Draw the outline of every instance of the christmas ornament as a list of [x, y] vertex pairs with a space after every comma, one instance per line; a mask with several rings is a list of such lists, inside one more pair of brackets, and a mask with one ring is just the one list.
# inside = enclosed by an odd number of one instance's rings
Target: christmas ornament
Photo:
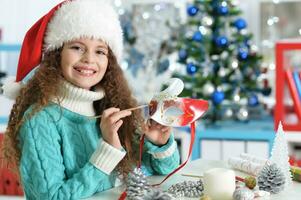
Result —
[[230, 62], [230, 67], [233, 69], [237, 69], [238, 67], [238, 60], [236, 59], [232, 59]]
[[249, 115], [248, 111], [246, 107], [241, 107], [238, 111], [236, 116], [238, 120], [243, 121], [249, 120], [248, 119], [248, 115]]
[[193, 63], [188, 63], [186, 67], [186, 70], [189, 75], [194, 75], [197, 71], [198, 70], [197, 66]]
[[220, 56], [221, 58], [221, 59], [225, 60], [228, 59], [229, 53], [228, 51], [223, 51]]
[[271, 153], [270, 161], [273, 163], [277, 163], [277, 165], [281, 170], [284, 175], [285, 179], [285, 187], [288, 187], [292, 182], [292, 175], [290, 170], [289, 157], [288, 144], [281, 122], [279, 122], [279, 123], [276, 135]]
[[212, 95], [212, 100], [214, 104], [219, 104], [224, 100], [225, 96], [224, 92], [220, 91], [217, 91], [216, 89]]
[[214, 85], [212, 83], [208, 82], [203, 86], [203, 91], [202, 89], [203, 94], [207, 96], [211, 96], [214, 91]]
[[142, 168], [133, 168], [135, 169], [131, 172], [130, 172], [126, 181], [126, 187], [127, 197], [131, 200], [142, 199], [146, 193], [150, 190], [150, 186], [146, 179], [146, 177], [143, 173], [141, 169]]
[[283, 190], [284, 189], [285, 181], [285, 177], [283, 173], [279, 167], [274, 163], [275, 164], [267, 165], [265, 166], [260, 173], [258, 177], [258, 185], [260, 190], [262, 190], [276, 194]]
[[253, 191], [250, 190], [250, 189], [242, 187], [239, 187], [241, 188], [237, 188], [234, 192], [233, 195], [233, 199], [236, 200], [253, 200], [255, 196], [253, 192]]
[[179, 59], [183, 61], [183, 60], [187, 59], [187, 57], [188, 55], [186, 50], [185, 49], [181, 49], [178, 54], [179, 58]]
[[248, 101], [248, 105], [252, 107], [256, 106], [260, 103], [259, 102], [258, 98], [256, 94], [251, 94], [253, 95], [249, 96]]
[[255, 55], [258, 51], [258, 47], [255, 45], [251, 45], [250, 49], [250, 53], [251, 55]]
[[226, 47], [228, 44], [228, 40], [226, 36], [220, 36], [216, 38], [215, 41], [216, 45], [220, 47]]
[[248, 176], [246, 177], [245, 177], [244, 181], [246, 186], [250, 189], [254, 189], [256, 185], [256, 178], [252, 176]]
[[239, 30], [241, 30], [247, 27], [247, 24], [245, 20], [241, 18], [239, 18], [234, 21], [234, 26]]
[[222, 67], [221, 67], [218, 72], [218, 75], [221, 77], [225, 77], [227, 73], [227, 72], [226, 68]]
[[227, 108], [224, 113], [223, 117], [227, 119], [231, 119], [233, 116], [233, 110], [231, 108]]
[[199, 9], [195, 6], [194, 5], [191, 5], [187, 8], [187, 12], [189, 16], [195, 16], [198, 12]]
[[201, 196], [204, 189], [203, 182], [200, 180], [196, 181], [186, 181], [172, 185], [168, 190], [168, 192], [178, 198], [181, 197], [187, 197], [194, 198], [199, 197]]
[[219, 6], [218, 4], [217, 11], [220, 15], [227, 15], [229, 11], [229, 9], [226, 1], [223, 1]]
[[208, 28], [204, 26], [200, 26], [199, 29], [200, 33], [204, 36], [211, 35], [212, 33], [211, 29]]
[[[175, 200], [175, 198], [168, 193], [166, 192], [164, 192], [156, 188], [153, 188], [149, 190], [143, 197], [144, 198], [139, 199], [140, 200]], [[138, 200], [138, 199], [134, 199], [137, 200]]]
[[193, 34], [192, 39], [194, 41], [201, 42], [203, 38], [203, 37], [201, 33], [202, 32], [197, 31]]
[[213, 18], [211, 16], [205, 15], [207, 16], [202, 17], [201, 22], [202, 25], [207, 26], [211, 26], [213, 23]]
[[239, 48], [238, 53], [238, 59], [241, 60], [246, 60], [248, 57], [248, 50], [245, 48]]

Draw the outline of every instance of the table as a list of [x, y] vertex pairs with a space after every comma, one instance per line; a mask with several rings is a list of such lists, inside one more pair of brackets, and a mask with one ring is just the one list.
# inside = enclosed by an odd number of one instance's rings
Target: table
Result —
[[[169, 178], [166, 182], [162, 184], [161, 188], [165, 190], [173, 184], [187, 180], [197, 180], [197, 178], [190, 177], [181, 175], [186, 174], [195, 175], [199, 176], [203, 174], [203, 172], [209, 169], [217, 167], [221, 167], [230, 168], [226, 162], [222, 161], [210, 160], [199, 159], [190, 162], [182, 169], [176, 174]], [[271, 195], [270, 200], [299, 200], [301, 195], [301, 183], [297, 182], [293, 182], [293, 183], [287, 190], [275, 195]], [[120, 186], [103, 192], [98, 193], [87, 199], [88, 200], [117, 200], [122, 192], [124, 191], [124, 186]], [[161, 176], [153, 176], [148, 178], [151, 183], [158, 183], [164, 178]], [[245, 177], [246, 175], [244, 172], [235, 171], [237, 176]], [[193, 199], [200, 199], [198, 198], [180, 198], [184, 200]], [[258, 197], [257, 200], [261, 200]]]

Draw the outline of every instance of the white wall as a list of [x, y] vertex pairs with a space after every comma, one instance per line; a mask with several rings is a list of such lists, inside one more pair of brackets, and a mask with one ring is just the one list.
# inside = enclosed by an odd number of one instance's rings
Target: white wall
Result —
[[21, 43], [26, 32], [33, 24], [49, 10], [61, 0], [0, 0], [0, 27], [2, 30], [2, 43]]

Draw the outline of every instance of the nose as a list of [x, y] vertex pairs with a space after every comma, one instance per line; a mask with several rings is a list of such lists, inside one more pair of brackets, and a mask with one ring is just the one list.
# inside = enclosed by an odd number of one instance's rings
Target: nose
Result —
[[83, 55], [82, 60], [84, 61], [82, 62], [89, 63], [94, 63], [96, 58], [95, 57], [94, 53], [91, 51], [87, 50]]

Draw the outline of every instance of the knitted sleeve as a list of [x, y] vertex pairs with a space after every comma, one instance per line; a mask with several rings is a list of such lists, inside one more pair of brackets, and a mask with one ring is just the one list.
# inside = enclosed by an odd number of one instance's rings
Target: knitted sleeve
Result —
[[108, 189], [112, 187], [112, 181], [107, 173], [97, 168], [92, 164], [88, 162], [76, 173], [71, 177], [67, 178], [65, 172], [61, 150], [61, 139], [54, 123], [50, 123], [48, 113], [40, 111], [38, 116], [26, 121], [22, 126], [20, 130], [21, 155], [20, 166], [20, 170], [21, 178], [27, 198], [32, 199], [41, 199], [45, 200], [52, 199], [77, 199], [89, 197], [96, 192]]
[[177, 146], [177, 144], [174, 138], [173, 134], [171, 134], [171, 136], [168, 141], [164, 146], [160, 147], [156, 146], [146, 139], [145, 142], [145, 146], [146, 152], [144, 156], [143, 154], [143, 165], [144, 170], [147, 175], [151, 175], [156, 174], [163, 175], [167, 174], [171, 172], [179, 166], [180, 160], [179, 152]]

